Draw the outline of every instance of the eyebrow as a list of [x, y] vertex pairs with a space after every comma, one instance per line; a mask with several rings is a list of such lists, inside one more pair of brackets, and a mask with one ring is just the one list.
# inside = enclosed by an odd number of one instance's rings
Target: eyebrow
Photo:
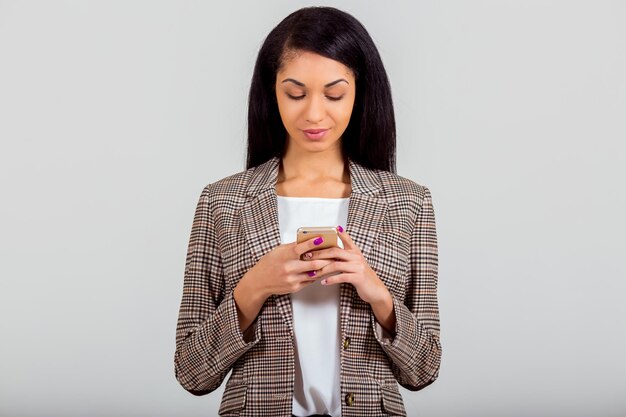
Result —
[[[305, 84], [301, 82], [291, 78], [288, 78], [284, 80], [283, 79], [282, 83], [289, 82], [291, 82], [299, 86], [303, 87], [306, 85]], [[342, 81], [348, 84], [350, 83], [346, 80], [342, 78], [331, 82], [324, 85], [325, 89], [332, 86]]]

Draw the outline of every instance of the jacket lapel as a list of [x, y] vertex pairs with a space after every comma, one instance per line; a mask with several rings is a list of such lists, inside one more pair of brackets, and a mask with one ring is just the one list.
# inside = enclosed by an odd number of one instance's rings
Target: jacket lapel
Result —
[[367, 261], [371, 247], [376, 240], [377, 235], [387, 213], [387, 203], [378, 195], [381, 188], [380, 178], [375, 171], [366, 168], [358, 164], [349, 159], [349, 164], [351, 184], [351, 192], [348, 210], [348, 221], [345, 229], [361, 251]]
[[[387, 213], [387, 203], [378, 195], [381, 187], [380, 178], [375, 171], [368, 169], [349, 159], [351, 191], [348, 207], [348, 215], [346, 231], [361, 251], [366, 261], [370, 262], [369, 254]], [[341, 334], [344, 336], [348, 334], [350, 311], [353, 302], [353, 298], [358, 297], [356, 291], [352, 285], [343, 283], [341, 287], [340, 305], [341, 323]]]
[[[281, 244], [276, 193], [276, 183], [280, 161], [278, 157], [274, 157], [253, 169], [249, 183], [246, 202], [242, 209], [242, 217], [246, 239], [254, 259], [254, 265], [267, 252]], [[366, 168], [348, 159], [351, 184], [351, 191], [348, 207], [348, 215], [346, 230], [369, 263], [369, 252], [376, 239], [387, 212], [387, 203], [378, 196], [381, 187], [380, 178], [375, 171]], [[341, 284], [341, 324], [342, 334], [346, 333], [352, 298], [357, 295], [351, 284]], [[278, 307], [290, 330], [293, 336], [292, 314], [290, 295], [273, 296]]]
[[[242, 217], [248, 246], [252, 252], [255, 264], [265, 254], [275, 247], [281, 244], [279, 224], [277, 200], [275, 187], [279, 168], [279, 159], [275, 157], [256, 167], [252, 174], [248, 189], [246, 202], [242, 209]], [[290, 296], [286, 295], [273, 295], [276, 304], [289, 329], [290, 334], [293, 338], [292, 311], [291, 307]]]
[[255, 264], [266, 253], [280, 244], [280, 235], [277, 202], [275, 186], [278, 173], [279, 159], [275, 157], [256, 167], [252, 173], [249, 182], [246, 199], [242, 209], [242, 217], [246, 239], [253, 254]]

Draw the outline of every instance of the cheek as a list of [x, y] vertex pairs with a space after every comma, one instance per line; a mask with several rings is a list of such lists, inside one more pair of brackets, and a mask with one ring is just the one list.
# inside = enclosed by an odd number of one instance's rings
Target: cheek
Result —
[[338, 120], [340, 120], [342, 124], [346, 124], [347, 125], [350, 119], [353, 108], [353, 102], [351, 103], [347, 103], [341, 107], [338, 112]]
[[294, 122], [297, 117], [298, 111], [297, 106], [294, 106], [294, 104], [289, 102], [284, 99], [278, 99], [278, 108], [281, 118], [286, 125]]

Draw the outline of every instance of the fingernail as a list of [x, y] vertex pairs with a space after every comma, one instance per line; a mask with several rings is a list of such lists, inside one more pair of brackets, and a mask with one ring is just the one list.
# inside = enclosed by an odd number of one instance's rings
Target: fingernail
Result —
[[322, 280], [321, 281], [322, 286], [323, 285], [327, 285], [327, 281], [328, 280], [324, 279]]
[[311, 275], [311, 277], [316, 275], [316, 271], [309, 271], [307, 272], [310, 277]]
[[338, 224], [337, 229], [341, 234], [344, 230], [343, 227], [340, 225], [339, 226]]
[[310, 252], [308, 252], [304, 254], [304, 258], [307, 259], [311, 259], [312, 257], [312, 253]]
[[315, 239], [313, 243], [316, 245], [320, 245], [323, 241], [323, 238], [321, 237], [319, 237]]

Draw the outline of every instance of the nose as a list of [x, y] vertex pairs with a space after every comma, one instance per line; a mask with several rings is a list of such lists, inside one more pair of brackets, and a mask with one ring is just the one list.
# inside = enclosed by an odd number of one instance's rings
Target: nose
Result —
[[305, 114], [307, 122], [314, 124], [320, 122], [324, 119], [325, 113], [323, 98], [315, 95], [311, 97], [308, 103]]

